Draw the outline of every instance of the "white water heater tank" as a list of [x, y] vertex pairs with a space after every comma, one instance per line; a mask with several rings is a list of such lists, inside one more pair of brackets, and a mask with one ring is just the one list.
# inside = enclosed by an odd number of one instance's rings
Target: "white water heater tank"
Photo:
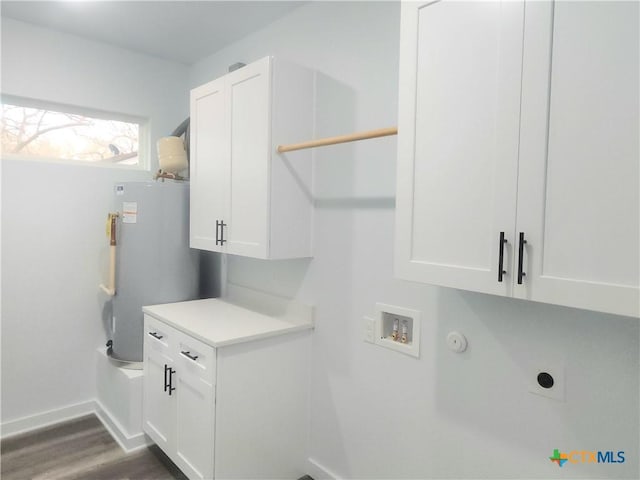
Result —
[[142, 306], [198, 299], [199, 252], [189, 248], [189, 184], [168, 181], [164, 182], [139, 182], [117, 183], [114, 188], [115, 209], [119, 212], [117, 231], [116, 293], [111, 302], [111, 324], [108, 328], [111, 342], [111, 354], [113, 358], [125, 362], [142, 362], [143, 320]]

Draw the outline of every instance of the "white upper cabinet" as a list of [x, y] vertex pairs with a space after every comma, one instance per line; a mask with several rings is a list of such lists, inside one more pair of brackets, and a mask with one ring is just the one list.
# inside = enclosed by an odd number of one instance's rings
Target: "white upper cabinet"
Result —
[[219, 251], [220, 220], [226, 217], [229, 206], [230, 174], [230, 166], [228, 134], [228, 126], [225, 107], [225, 83], [223, 77], [197, 88], [191, 91], [190, 143], [190, 247], [201, 249]]
[[228, 236], [227, 251], [248, 256], [266, 258], [268, 242], [269, 190], [268, 180], [270, 163], [268, 159], [271, 153], [270, 131], [269, 102], [270, 73], [269, 59], [242, 68], [228, 75], [226, 79], [230, 122], [230, 151], [231, 175], [230, 209], [226, 220], [228, 224]]
[[524, 50], [517, 233], [523, 232], [526, 240], [523, 265], [526, 276], [514, 292], [517, 297], [633, 316], [639, 313], [640, 217], [639, 180], [640, 176], [639, 71], [639, 4], [635, 2], [533, 2], [527, 5]]
[[305, 151], [277, 154], [276, 145], [313, 137], [314, 93], [314, 72], [271, 57], [267, 57], [192, 90], [191, 98], [191, 246], [195, 248], [266, 259], [308, 257], [312, 255], [311, 232], [313, 205], [311, 152]]
[[[402, 278], [463, 289], [506, 295], [511, 293], [513, 240], [515, 220], [522, 35], [524, 10], [520, 3], [480, 2], [471, 3], [445, 2], [403, 3], [400, 60], [398, 163], [396, 203], [396, 274]], [[500, 231], [508, 241], [504, 248], [504, 279], [498, 282], [499, 245]]]
[[638, 4], [634, 2], [443, 2], [403, 3], [402, 16], [396, 239], [396, 274], [403, 279], [639, 317], [640, 213], [639, 209], [638, 36]]

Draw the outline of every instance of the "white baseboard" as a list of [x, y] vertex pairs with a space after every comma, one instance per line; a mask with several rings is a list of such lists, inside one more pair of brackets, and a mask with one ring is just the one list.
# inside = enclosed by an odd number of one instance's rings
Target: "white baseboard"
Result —
[[96, 400], [90, 400], [81, 403], [6, 422], [0, 426], [1, 438], [3, 439], [84, 416], [95, 414], [123, 450], [128, 453], [145, 447], [154, 443], [142, 432], [131, 437], [109, 411]]
[[[111, 415], [109, 411], [96, 400], [91, 400], [81, 403], [6, 422], [0, 425], [0, 437], [3, 439], [80, 417], [94, 413], [100, 420], [111, 435], [124, 451], [128, 453], [145, 447], [154, 443], [143, 432], [132, 436], [126, 433], [117, 420]], [[307, 458], [307, 473], [316, 480], [341, 480], [341, 478], [312, 458]]]
[[341, 477], [340, 477], [323, 466], [315, 460], [311, 458], [307, 458], [307, 464], [308, 474], [315, 480], [341, 480]]
[[116, 419], [100, 402], [96, 400], [95, 403], [96, 408], [94, 412], [114, 439], [124, 451], [128, 453], [145, 447], [154, 443], [143, 432], [133, 435], [129, 435]]
[[27, 432], [36, 429], [45, 427], [62, 422], [94, 413], [96, 410], [96, 403], [93, 399], [88, 401], [53, 410], [6, 422], [0, 426], [1, 438], [6, 438]]

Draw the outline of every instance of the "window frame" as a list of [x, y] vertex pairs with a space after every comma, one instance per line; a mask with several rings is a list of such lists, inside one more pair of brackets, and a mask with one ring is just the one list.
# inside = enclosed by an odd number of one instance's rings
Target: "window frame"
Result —
[[151, 171], [150, 144], [150, 122], [149, 118], [117, 112], [101, 110], [89, 107], [85, 107], [5, 94], [0, 94], [0, 103], [20, 107], [29, 108], [80, 115], [100, 120], [109, 120], [138, 124], [138, 165], [127, 165], [105, 162], [94, 162], [43, 156], [37, 156], [11, 153], [2, 151], [0, 144], [1, 158], [9, 160], [35, 162], [56, 163], [64, 165], [75, 165], [124, 170], [145, 171]]

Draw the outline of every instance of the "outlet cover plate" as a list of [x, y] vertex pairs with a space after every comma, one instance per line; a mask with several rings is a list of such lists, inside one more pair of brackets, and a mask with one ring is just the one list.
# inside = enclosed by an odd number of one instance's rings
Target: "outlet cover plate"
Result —
[[371, 343], [375, 343], [375, 339], [377, 332], [376, 321], [372, 318], [365, 316], [363, 318], [364, 324], [364, 328], [363, 337], [365, 342]]

